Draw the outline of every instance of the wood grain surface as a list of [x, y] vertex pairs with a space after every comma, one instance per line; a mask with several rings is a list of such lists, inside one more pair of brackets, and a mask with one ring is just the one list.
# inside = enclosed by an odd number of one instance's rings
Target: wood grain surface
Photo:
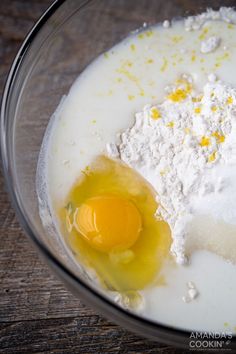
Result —
[[[0, 179], [0, 353], [69, 353], [161, 353], [165, 354], [188, 353], [188, 351], [180, 350], [146, 340], [131, 333], [98, 315], [96, 311], [84, 306], [81, 302], [66, 290], [63, 285], [52, 273], [39, 257], [37, 253], [21, 229], [4, 188], [3, 178], [1, 174]], [[52, 0], [0, 0], [0, 95], [2, 92], [6, 76], [12, 61], [22, 41], [29, 30], [45, 9], [51, 4]]]

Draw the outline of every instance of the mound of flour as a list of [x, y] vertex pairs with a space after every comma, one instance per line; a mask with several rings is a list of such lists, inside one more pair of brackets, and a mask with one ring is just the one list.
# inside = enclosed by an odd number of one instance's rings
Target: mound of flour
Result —
[[206, 22], [207, 24], [207, 21], [223, 21], [227, 23], [236, 24], [236, 13], [234, 8], [230, 7], [222, 7], [217, 11], [210, 8], [206, 10], [208, 11], [202, 13], [195, 16], [190, 16], [185, 19], [185, 30], [188, 31], [198, 30], [203, 27]]
[[118, 150], [120, 159], [143, 175], [153, 186], [157, 193], [157, 199], [159, 206], [156, 212], [156, 217], [164, 220], [170, 225], [173, 241], [171, 250], [179, 264], [184, 264], [187, 260], [185, 256], [186, 226], [192, 218], [194, 213], [192, 200], [197, 200], [208, 194], [214, 194], [224, 193], [225, 180], [214, 174], [209, 178], [209, 170], [221, 166], [236, 165], [236, 143], [234, 138], [236, 133], [236, 91], [233, 87], [216, 80], [215, 76], [209, 75], [209, 81], [204, 87], [202, 93], [195, 93], [191, 77], [184, 76], [173, 85], [163, 102], [155, 106], [145, 106], [142, 112], [136, 114], [134, 125], [121, 134], [117, 150], [110, 145], [109, 151], [113, 158]]

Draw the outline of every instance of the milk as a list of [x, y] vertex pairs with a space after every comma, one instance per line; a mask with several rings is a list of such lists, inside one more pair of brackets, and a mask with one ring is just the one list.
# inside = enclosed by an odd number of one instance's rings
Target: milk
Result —
[[[169, 29], [158, 25], [147, 29], [147, 30], [132, 34], [91, 63], [75, 82], [67, 96], [63, 98], [50, 126], [44, 148], [45, 169], [39, 171], [46, 182], [47, 192], [42, 195], [48, 197], [48, 203], [51, 207], [62, 204], [69, 190], [84, 168], [99, 154], [104, 153], [107, 142], [116, 142], [118, 138], [117, 134], [133, 124], [135, 112], [139, 111], [147, 104], [153, 104], [162, 101], [165, 95], [165, 88], [173, 83], [183, 73], [193, 76], [195, 88], [200, 91], [207, 80], [209, 74], [213, 73], [223, 81], [236, 86], [235, 64], [236, 60], [236, 30], [233, 25], [219, 21], [209, 21], [202, 29], [187, 32], [184, 28], [184, 22], [180, 20], [173, 23]], [[141, 315], [145, 317], [166, 325], [189, 330], [229, 331], [236, 332], [236, 304], [235, 300], [236, 288], [236, 267], [219, 256], [206, 250], [198, 250], [192, 255], [190, 265], [184, 267], [168, 264], [162, 269], [165, 285], [148, 288], [142, 291], [146, 304]], [[201, 53], [201, 42], [211, 36], [215, 36], [221, 38], [221, 46], [215, 51], [208, 54]], [[195, 283], [200, 295], [193, 301], [187, 304], [181, 299], [187, 292], [186, 284], [189, 280]]]

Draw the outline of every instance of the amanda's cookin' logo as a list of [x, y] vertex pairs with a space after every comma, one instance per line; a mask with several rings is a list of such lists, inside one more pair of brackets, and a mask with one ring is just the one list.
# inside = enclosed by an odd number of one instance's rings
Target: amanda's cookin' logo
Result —
[[231, 342], [232, 337], [232, 333], [230, 332], [191, 332], [189, 340], [189, 349], [192, 350], [217, 350], [221, 349], [226, 350], [226, 349], [230, 350], [229, 346]]

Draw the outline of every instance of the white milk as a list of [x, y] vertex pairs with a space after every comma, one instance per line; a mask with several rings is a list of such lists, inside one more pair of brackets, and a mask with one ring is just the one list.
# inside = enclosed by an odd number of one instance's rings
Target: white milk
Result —
[[[94, 61], [78, 78], [56, 113], [50, 129], [50, 137], [45, 149], [46, 163], [46, 171], [42, 171], [47, 184], [50, 205], [61, 203], [82, 170], [97, 155], [104, 152], [106, 143], [116, 141], [118, 133], [133, 124], [135, 112], [140, 111], [144, 105], [162, 101], [165, 93], [164, 88], [172, 83], [183, 73], [193, 75], [195, 85], [200, 91], [207, 80], [209, 74], [214, 73], [224, 82], [236, 85], [235, 65], [236, 61], [236, 30], [233, 25], [218, 21], [209, 21], [202, 29], [188, 32], [184, 28], [183, 21], [177, 21], [169, 28], [157, 26], [140, 33], [133, 34]], [[206, 251], [198, 251], [193, 254], [190, 265], [185, 267], [171, 265], [162, 270], [167, 285], [147, 289], [142, 292], [147, 301], [142, 315], [164, 324], [180, 328], [203, 330], [236, 331], [236, 300], [236, 267], [214, 254]], [[201, 54], [201, 41], [211, 36], [221, 37], [221, 44], [217, 50], [208, 54]], [[199, 297], [186, 305], [181, 298], [187, 293], [186, 282], [193, 281], [200, 293]]]

